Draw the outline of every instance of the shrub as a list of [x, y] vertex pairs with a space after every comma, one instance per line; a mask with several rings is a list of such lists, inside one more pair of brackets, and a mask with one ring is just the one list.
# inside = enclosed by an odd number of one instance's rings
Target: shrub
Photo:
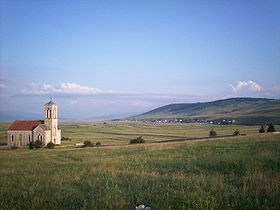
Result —
[[42, 141], [38, 140], [36, 140], [34, 144], [34, 147], [37, 149], [42, 147], [43, 145]]
[[85, 141], [84, 142], [83, 148], [84, 147], [93, 147], [94, 145], [91, 141], [87, 140]]
[[263, 125], [261, 125], [261, 127], [259, 129], [259, 133], [264, 133], [265, 131], [265, 129]]
[[34, 142], [32, 140], [28, 145], [29, 150], [30, 149], [34, 149]]
[[101, 146], [101, 142], [97, 142], [96, 145], [97, 146]]
[[241, 134], [240, 133], [238, 129], [236, 129], [233, 134], [233, 136], [237, 136]]
[[209, 136], [212, 137], [217, 136], [217, 132], [212, 129], [211, 131], [210, 129]]
[[71, 139], [67, 137], [63, 137], [62, 136], [61, 141], [71, 141]]
[[55, 145], [53, 142], [50, 142], [45, 146], [49, 149], [53, 149]]
[[268, 125], [267, 132], [275, 132], [275, 129], [273, 124], [271, 123]]
[[130, 144], [136, 144], [141, 143], [145, 143], [145, 141], [142, 137], [141, 135], [140, 137], [138, 137], [134, 139], [132, 139], [130, 140]]

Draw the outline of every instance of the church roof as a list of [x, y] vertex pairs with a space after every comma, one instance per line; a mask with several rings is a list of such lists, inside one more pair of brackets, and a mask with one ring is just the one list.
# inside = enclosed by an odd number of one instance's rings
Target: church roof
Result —
[[36, 127], [41, 124], [44, 124], [44, 121], [42, 120], [16, 120], [15, 122], [11, 124], [11, 126], [7, 129], [10, 130], [29, 130], [31, 131]]
[[57, 105], [52, 101], [50, 100], [49, 102], [44, 105]]
[[50, 130], [49, 126], [48, 126], [44, 124], [40, 124], [39, 126], [44, 130]]

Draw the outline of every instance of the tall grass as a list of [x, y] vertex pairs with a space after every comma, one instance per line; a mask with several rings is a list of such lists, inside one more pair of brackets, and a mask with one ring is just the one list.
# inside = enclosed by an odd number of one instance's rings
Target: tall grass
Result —
[[104, 148], [86, 148], [76, 149], [66, 148], [50, 150], [44, 149], [31, 151], [26, 149], [10, 150], [1, 150], [0, 155], [0, 209], [7, 209], [134, 209], [137, 204], [145, 204], [150, 206], [154, 209], [280, 209], [280, 141], [279, 136], [271, 135], [262, 135], [254, 137], [237, 137], [225, 140], [206, 141], [194, 143], [188, 142], [144, 145]]

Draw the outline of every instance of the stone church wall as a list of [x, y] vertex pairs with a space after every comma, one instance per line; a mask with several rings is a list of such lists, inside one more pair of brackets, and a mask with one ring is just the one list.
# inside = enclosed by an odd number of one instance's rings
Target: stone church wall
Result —
[[57, 135], [55, 144], [61, 144], [61, 129], [58, 129], [57, 131]]
[[43, 142], [44, 145], [46, 141], [44, 129], [42, 127], [38, 126], [33, 130], [33, 135], [34, 141], [39, 140]]
[[49, 143], [51, 140], [51, 131], [50, 130], [46, 130], [45, 132], [44, 130], [45, 139], [44, 143], [45, 145]]
[[27, 145], [33, 140], [32, 131], [14, 131], [12, 130], [7, 132], [8, 136], [7, 135], [8, 141], [8, 146], [25, 146]]

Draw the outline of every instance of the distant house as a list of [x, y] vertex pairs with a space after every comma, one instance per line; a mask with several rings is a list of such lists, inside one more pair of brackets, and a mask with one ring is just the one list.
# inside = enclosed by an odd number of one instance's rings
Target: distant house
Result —
[[45, 120], [17, 120], [11, 124], [12, 125], [8, 128], [7, 135], [7, 146], [26, 146], [32, 141], [40, 140], [45, 144], [52, 142], [55, 144], [61, 144], [61, 131], [58, 127], [58, 117], [57, 110], [58, 112], [57, 106], [54, 102], [50, 101], [44, 105], [45, 110]]

